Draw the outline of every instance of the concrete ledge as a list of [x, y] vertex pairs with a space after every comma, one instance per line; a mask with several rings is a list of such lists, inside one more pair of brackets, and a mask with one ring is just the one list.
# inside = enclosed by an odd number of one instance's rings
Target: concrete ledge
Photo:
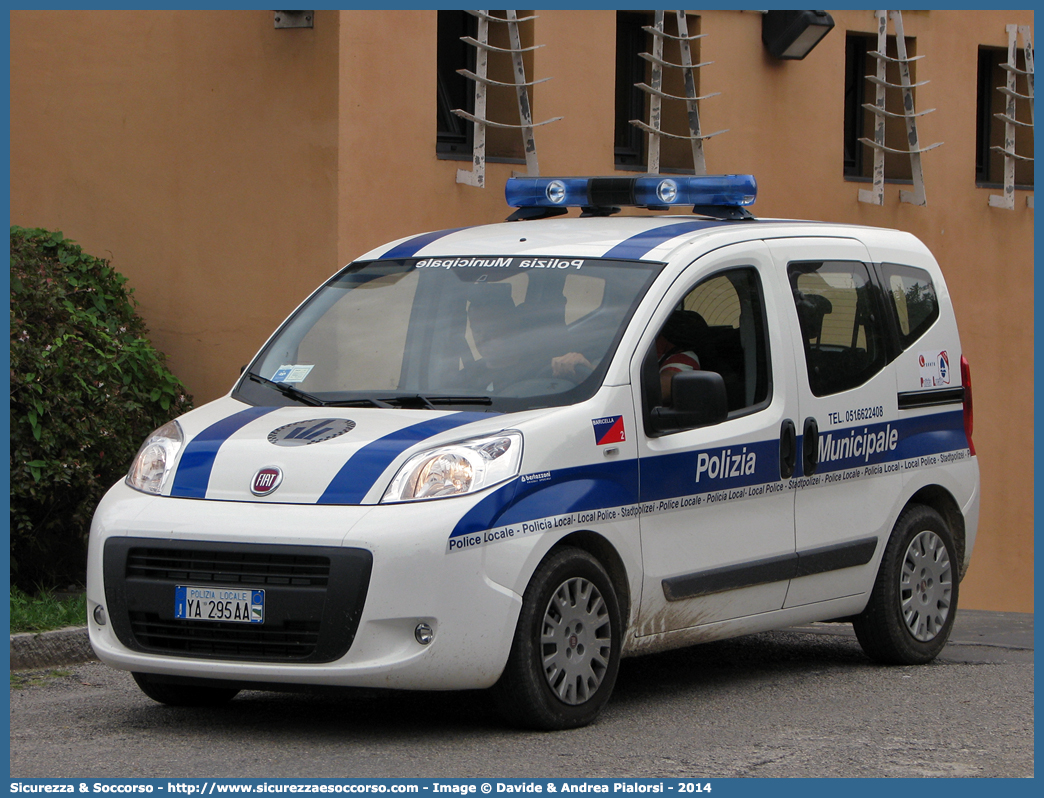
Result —
[[89, 642], [87, 628], [84, 626], [39, 633], [19, 633], [10, 636], [10, 670], [38, 669], [79, 663], [97, 658]]

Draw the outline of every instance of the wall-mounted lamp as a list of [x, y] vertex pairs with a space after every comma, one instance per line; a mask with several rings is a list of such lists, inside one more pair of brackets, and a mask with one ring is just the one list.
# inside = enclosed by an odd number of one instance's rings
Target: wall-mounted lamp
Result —
[[274, 26], [276, 29], [287, 28], [313, 28], [314, 11], [310, 10], [278, 10], [274, 12]]
[[832, 17], [825, 11], [804, 10], [800, 11], [766, 11], [763, 16], [762, 37], [764, 45], [771, 55], [777, 59], [794, 60], [803, 59], [822, 39], [835, 26]]

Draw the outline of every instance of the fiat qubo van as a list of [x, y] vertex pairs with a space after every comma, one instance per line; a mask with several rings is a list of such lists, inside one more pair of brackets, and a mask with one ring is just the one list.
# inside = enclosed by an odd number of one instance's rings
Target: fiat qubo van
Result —
[[[665, 177], [512, 179], [505, 190], [514, 212], [506, 223], [425, 233], [377, 247], [331, 277], [278, 328], [226, 395], [156, 429], [96, 511], [90, 537], [88, 591], [90, 638], [102, 662], [132, 672], [143, 693], [165, 704], [198, 706], [227, 701], [240, 690], [316, 685], [439, 690], [486, 688], [507, 719], [526, 727], [557, 729], [588, 724], [609, 699], [623, 657], [815, 621], [848, 620], [869, 658], [886, 663], [927, 663], [940, 652], [950, 631], [977, 530], [980, 476], [972, 440], [972, 388], [943, 274], [927, 248], [908, 233], [847, 225], [754, 219], [752, 176]], [[626, 205], [661, 211], [684, 203], [692, 215], [612, 215]]]

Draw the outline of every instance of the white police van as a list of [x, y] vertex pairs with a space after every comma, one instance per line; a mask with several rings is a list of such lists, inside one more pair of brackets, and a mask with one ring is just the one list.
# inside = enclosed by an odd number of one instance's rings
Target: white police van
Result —
[[[947, 640], [978, 527], [979, 476], [972, 440], [971, 384], [944, 278], [928, 249], [907, 233], [846, 225], [754, 219], [746, 209], [756, 195], [753, 177], [642, 177], [632, 178], [513, 178], [506, 191], [516, 212], [503, 224], [426, 233], [376, 248], [335, 275], [302, 304], [267, 342], [229, 394], [155, 430], [97, 510], [91, 533], [88, 582], [91, 642], [104, 663], [131, 671], [144, 693], [169, 705], [206, 705], [228, 700], [241, 688], [334, 685], [439, 690], [489, 687], [500, 709], [517, 724], [561, 729], [591, 722], [612, 692], [621, 657], [819, 620], [850, 619], [867, 654], [878, 662], [923, 663], [935, 658]], [[611, 216], [623, 204], [656, 209], [691, 204], [697, 216]], [[586, 218], [551, 218], [578, 205]]]

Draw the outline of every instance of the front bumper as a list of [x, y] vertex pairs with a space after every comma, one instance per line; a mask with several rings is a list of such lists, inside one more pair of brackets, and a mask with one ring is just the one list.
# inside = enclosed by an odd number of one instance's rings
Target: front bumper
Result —
[[[409, 504], [370, 506], [314, 506], [227, 502], [146, 496], [120, 483], [105, 496], [92, 525], [87, 588], [90, 643], [103, 662], [120, 669], [177, 676], [258, 683], [334, 685], [415, 689], [466, 689], [492, 686], [506, 663], [521, 602], [520, 595], [487, 577], [486, 547], [447, 553], [447, 538], [454, 522], [482, 496]], [[266, 589], [266, 619], [274, 622], [262, 632], [245, 624], [214, 624], [173, 620], [175, 584], [239, 585], [234, 560], [251, 562], [248, 579], [257, 579], [258, 557], [327, 559], [331, 565], [327, 584], [291, 584], [293, 577], [275, 569]], [[420, 644], [413, 633], [420, 622], [430, 625], [436, 634], [429, 646]], [[99, 626], [92, 613], [100, 604], [110, 620]], [[141, 563], [160, 562], [163, 567], [141, 570]], [[519, 551], [520, 567], [529, 557]]]

